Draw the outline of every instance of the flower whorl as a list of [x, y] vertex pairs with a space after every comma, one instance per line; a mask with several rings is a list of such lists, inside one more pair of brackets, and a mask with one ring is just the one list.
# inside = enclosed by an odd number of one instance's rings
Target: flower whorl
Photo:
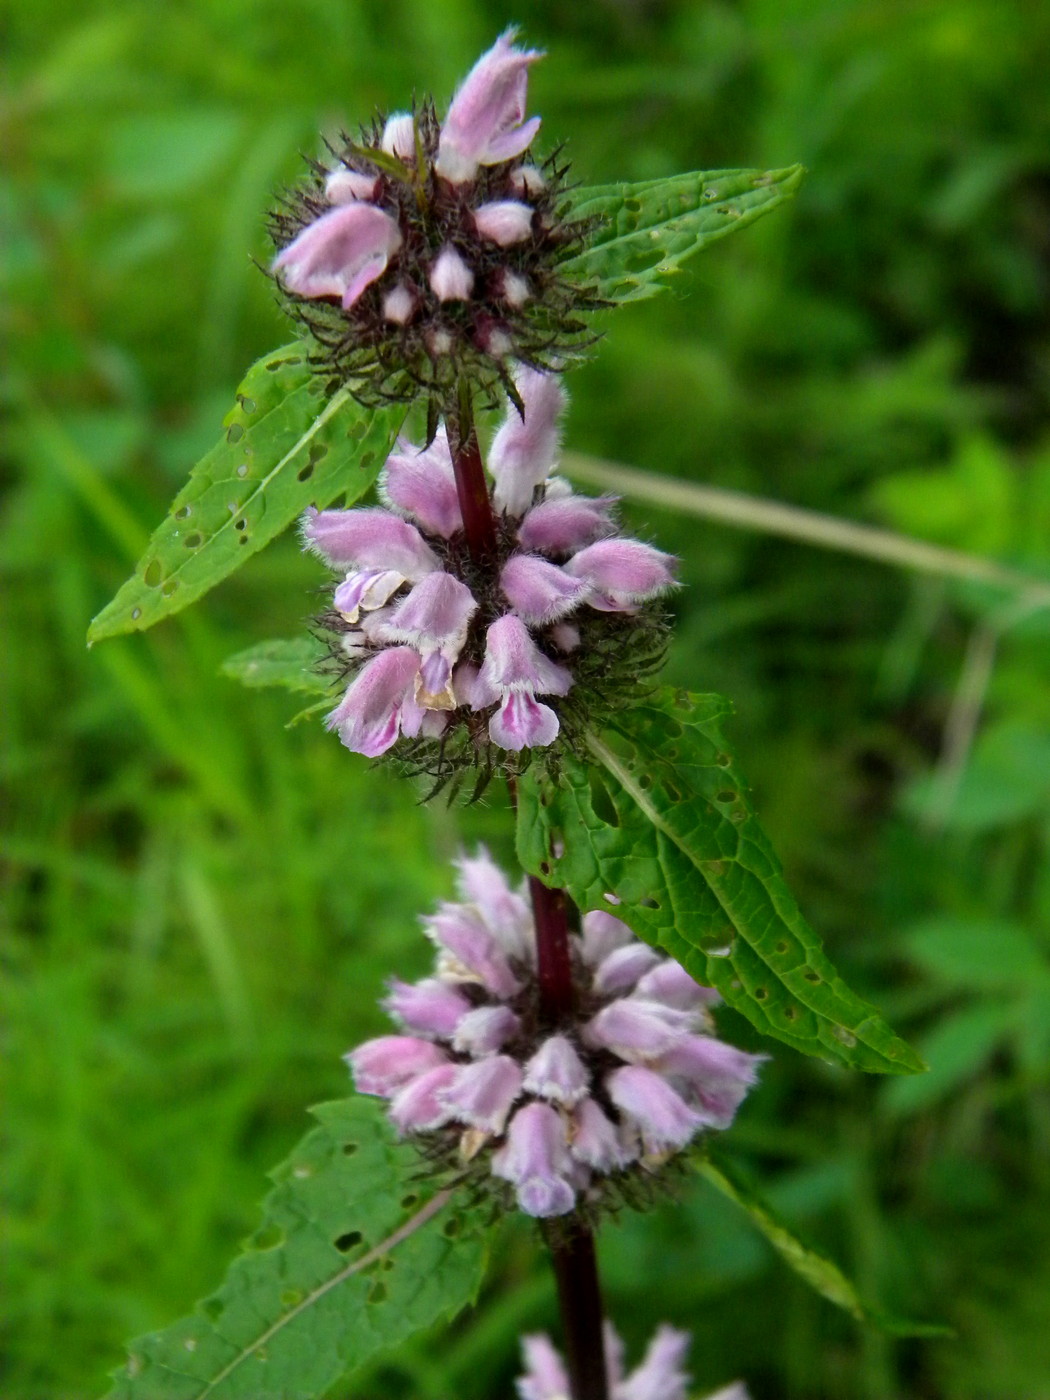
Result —
[[647, 605], [673, 586], [673, 559], [641, 541], [620, 536], [611, 513], [615, 499], [578, 496], [554, 472], [558, 448], [558, 419], [566, 399], [559, 378], [521, 367], [515, 379], [524, 414], [510, 405], [489, 450], [490, 493], [497, 524], [497, 555], [480, 565], [467, 550], [449, 445], [443, 428], [423, 450], [401, 440], [386, 464], [378, 485], [387, 507], [313, 512], [304, 521], [305, 544], [345, 575], [320, 623], [336, 635], [333, 653], [355, 676], [328, 722], [349, 748], [375, 758], [402, 738], [441, 739], [444, 753], [457, 741], [464, 763], [491, 763], [491, 748], [513, 753], [551, 745], [561, 729], [565, 698], [575, 687], [578, 711], [591, 719], [614, 705], [618, 693], [634, 694], [649, 665], [662, 656], [663, 624]]
[[417, 1136], [437, 1159], [510, 1184], [520, 1209], [537, 1218], [565, 1215], [584, 1202], [600, 1202], [605, 1187], [633, 1170], [653, 1171], [705, 1129], [726, 1129], [755, 1078], [761, 1056], [750, 1055], [714, 1038], [710, 1010], [718, 994], [699, 985], [676, 963], [636, 940], [623, 922], [603, 910], [584, 915], [581, 934], [570, 937], [576, 1010], [565, 1024], [544, 1025], [539, 1018], [533, 921], [529, 905], [483, 851], [457, 862], [459, 902], [444, 904], [423, 925], [438, 951], [434, 974], [415, 984], [393, 981], [385, 1005], [401, 1033], [367, 1041], [347, 1056], [359, 1091], [390, 1099], [390, 1116], [400, 1133]]

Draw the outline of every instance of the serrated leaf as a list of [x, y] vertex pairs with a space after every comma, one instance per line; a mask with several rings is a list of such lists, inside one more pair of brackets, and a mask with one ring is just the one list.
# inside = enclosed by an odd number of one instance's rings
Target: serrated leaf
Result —
[[283, 531], [311, 503], [323, 508], [344, 493], [348, 503], [360, 497], [374, 481], [388, 454], [404, 415], [401, 408], [364, 409], [344, 389], [325, 400], [317, 375], [307, 365], [305, 347], [293, 344], [264, 357], [250, 369], [224, 422], [225, 433], [219, 443], [199, 462], [150, 542], [134, 573], [89, 626], [88, 643], [150, 626], [195, 601]]
[[699, 1171], [714, 1187], [744, 1210], [786, 1264], [822, 1296], [860, 1321], [872, 1324], [893, 1335], [905, 1337], [953, 1336], [952, 1329], [940, 1325], [897, 1319], [863, 1301], [855, 1286], [835, 1263], [799, 1237], [776, 1213], [741, 1174], [721, 1157], [717, 1162], [705, 1157], [699, 1164]]
[[534, 767], [519, 780], [518, 853], [524, 867], [550, 885], [565, 887], [582, 910], [610, 909], [608, 894], [616, 897], [615, 912], [644, 940], [662, 947], [701, 982], [717, 988], [725, 1000], [762, 1031], [800, 1050], [867, 1071], [898, 1074], [922, 1071], [922, 1062], [869, 1005], [845, 985], [791, 896], [778, 861], [748, 801], [747, 790], [717, 723], [731, 707], [719, 696], [680, 696], [664, 691], [658, 700], [633, 708], [607, 733], [589, 740], [596, 767], [565, 754], [557, 780]]
[[719, 239], [770, 212], [795, 194], [806, 172], [800, 164], [776, 171], [732, 170], [697, 172], [655, 180], [580, 189], [572, 198], [572, 218], [601, 218], [601, 224], [589, 238], [587, 248], [562, 264], [564, 273], [596, 286], [598, 295], [615, 302], [638, 301], [664, 290], [685, 259]]
[[128, 1364], [116, 1374], [108, 1400], [313, 1400], [380, 1350], [399, 1343], [419, 1329], [455, 1314], [475, 1297], [483, 1274], [485, 1246], [475, 1218], [453, 1208], [447, 1196], [419, 1186], [420, 1159], [412, 1146], [396, 1142], [381, 1106], [372, 1099], [352, 1098], [314, 1108], [319, 1124], [272, 1175], [277, 1184], [264, 1203], [262, 1224], [220, 1288], [190, 1317], [131, 1344]]
[[326, 655], [325, 648], [311, 634], [289, 639], [273, 639], [259, 643], [228, 658], [222, 665], [222, 673], [248, 687], [258, 688], [276, 686], [310, 694], [326, 694], [333, 688], [333, 680], [316, 669]]

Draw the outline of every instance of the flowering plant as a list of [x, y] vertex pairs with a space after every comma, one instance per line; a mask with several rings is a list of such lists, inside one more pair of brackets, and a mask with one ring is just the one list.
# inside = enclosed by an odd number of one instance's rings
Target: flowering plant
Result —
[[[914, 1073], [922, 1064], [873, 1009], [845, 986], [791, 897], [719, 726], [729, 707], [717, 697], [661, 690], [656, 678], [667, 637], [676, 561], [648, 543], [621, 534], [613, 498], [580, 496], [558, 469], [565, 372], [595, 344], [594, 314], [660, 291], [684, 258], [774, 208], [796, 191], [801, 170], [715, 172], [592, 189], [570, 187], [561, 157], [536, 152], [541, 120], [526, 113], [527, 73], [540, 56], [506, 34], [475, 64], [442, 119], [428, 100], [336, 142], [273, 216], [273, 279], [303, 338], [250, 369], [218, 445], [195, 469], [132, 577], [92, 624], [91, 641], [146, 627], [191, 603], [297, 519], [305, 546], [334, 571], [312, 632], [232, 658], [232, 675], [314, 693], [343, 746], [454, 796], [501, 784], [515, 813], [519, 880], [478, 849], [457, 860], [457, 898], [422, 921], [437, 954], [433, 975], [413, 984], [392, 978], [385, 1005], [398, 1030], [348, 1052], [357, 1095], [315, 1110], [319, 1123], [278, 1172], [263, 1225], [220, 1289], [184, 1322], [135, 1343], [112, 1393], [130, 1400], [321, 1396], [341, 1375], [475, 1298], [493, 1223], [508, 1210], [536, 1219], [556, 1274], [566, 1360], [543, 1337], [525, 1338], [521, 1400], [685, 1400], [687, 1334], [662, 1327], [639, 1366], [625, 1375], [622, 1344], [603, 1313], [593, 1237], [606, 1213], [641, 1206], [697, 1171], [747, 1210], [787, 1260], [837, 1304], [871, 1315], [836, 1266], [802, 1245], [714, 1152], [709, 1137], [729, 1127], [766, 1058], [720, 1039], [717, 1008], [728, 1003], [760, 1032], [800, 1051], [873, 1073]], [[382, 504], [355, 506], [375, 483]]]

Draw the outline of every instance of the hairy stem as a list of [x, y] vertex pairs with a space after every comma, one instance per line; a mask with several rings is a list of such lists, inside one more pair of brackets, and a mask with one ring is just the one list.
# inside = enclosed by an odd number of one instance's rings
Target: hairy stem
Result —
[[572, 1400], [608, 1400], [609, 1392], [603, 1340], [603, 1310], [593, 1233], [581, 1222], [575, 1219], [566, 1234], [564, 1221], [547, 1230], [547, 1234], [556, 1280]]
[[455, 407], [447, 417], [448, 436], [456, 482], [458, 498], [469, 552], [476, 563], [493, 559], [496, 552], [496, 526], [474, 421], [469, 385], [463, 380], [458, 387]]
[[536, 878], [530, 875], [529, 884], [536, 932], [537, 974], [541, 1021], [550, 1026], [555, 1026], [571, 1017], [574, 1005], [566, 895], [564, 890], [549, 888]]

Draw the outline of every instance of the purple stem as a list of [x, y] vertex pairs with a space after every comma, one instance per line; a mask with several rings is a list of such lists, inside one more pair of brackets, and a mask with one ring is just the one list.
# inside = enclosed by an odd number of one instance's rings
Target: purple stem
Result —
[[[557, 1287], [572, 1400], [609, 1400], [603, 1337], [603, 1310], [593, 1233], [578, 1216], [569, 1223], [548, 1228], [547, 1235]], [[572, 1020], [575, 1002], [572, 975], [566, 893], [561, 889], [549, 888], [532, 875], [528, 878], [535, 922], [540, 1019], [551, 1028]]]
[[469, 552], [475, 563], [495, 559], [497, 545], [496, 522], [492, 507], [473, 416], [469, 387], [460, 383], [455, 406], [447, 415], [448, 438], [453, 463], [459, 503]]

